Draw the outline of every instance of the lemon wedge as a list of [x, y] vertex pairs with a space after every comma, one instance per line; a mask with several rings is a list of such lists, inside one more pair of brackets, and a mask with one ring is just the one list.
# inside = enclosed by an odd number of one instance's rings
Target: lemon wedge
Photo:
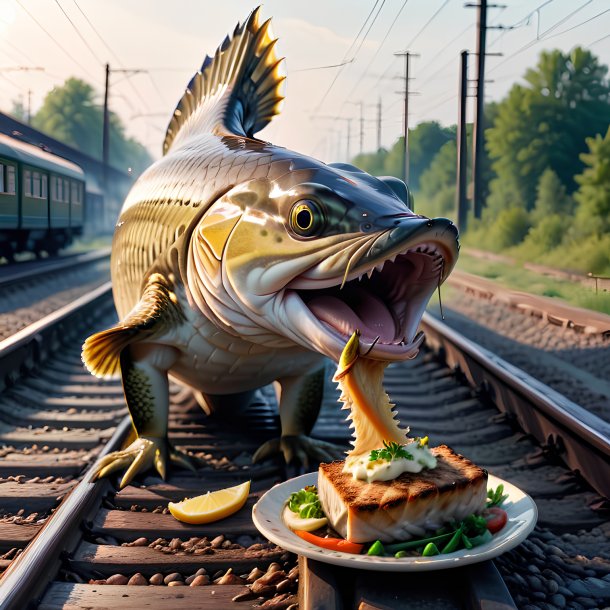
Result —
[[320, 518], [301, 518], [298, 514], [294, 512], [286, 505], [283, 512], [283, 519], [286, 526], [292, 530], [298, 530], [310, 532], [318, 529], [324, 526], [328, 523], [328, 519], [326, 517]]
[[250, 488], [250, 480], [240, 485], [211, 492], [192, 498], [187, 498], [180, 502], [169, 502], [168, 507], [170, 512], [177, 520], [192, 524], [201, 524], [213, 522], [224, 518], [238, 511], [246, 502]]

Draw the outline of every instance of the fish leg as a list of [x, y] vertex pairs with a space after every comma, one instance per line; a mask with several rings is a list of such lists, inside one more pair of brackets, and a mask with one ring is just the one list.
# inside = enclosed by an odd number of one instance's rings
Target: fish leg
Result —
[[121, 489], [130, 483], [135, 475], [154, 466], [164, 480], [166, 476], [168, 459], [184, 467], [195, 469], [189, 456], [178, 451], [169, 444], [167, 437], [169, 402], [169, 390], [167, 372], [178, 356], [176, 348], [150, 343], [136, 343], [125, 348], [120, 355], [120, 365], [126, 401], [137, 437], [126, 449], [110, 453], [99, 462], [96, 468], [96, 478], [100, 478], [122, 469], [127, 469], [120, 482]]
[[281, 437], [266, 442], [256, 451], [253, 457], [254, 463], [278, 453], [282, 453], [287, 464], [295, 462], [308, 466], [310, 457], [317, 461], [332, 461], [343, 457], [345, 449], [334, 444], [307, 436], [315, 424], [320, 408], [323, 396], [325, 369], [322, 368], [308, 375], [282, 378], [278, 380], [281, 388], [281, 394], [279, 407], [281, 426]]

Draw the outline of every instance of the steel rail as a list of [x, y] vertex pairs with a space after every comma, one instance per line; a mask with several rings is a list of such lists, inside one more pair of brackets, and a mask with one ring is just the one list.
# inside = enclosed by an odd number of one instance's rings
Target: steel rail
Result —
[[[82, 537], [80, 525], [90, 511], [96, 509], [102, 496], [110, 487], [109, 480], [93, 481], [93, 464], [86, 472], [82, 480], [65, 498], [24, 551], [9, 567], [0, 581], [0, 610], [25, 610], [36, 600], [56, 574], [60, 564], [62, 554], [71, 552]], [[120, 449], [131, 428], [131, 419], [127, 415], [117, 427], [113, 435], [98, 456], [98, 460], [110, 452]]]
[[442, 351], [448, 366], [458, 368], [473, 386], [481, 388], [497, 406], [499, 410], [513, 416], [524, 431], [535, 437], [540, 444], [552, 446], [571, 469], [577, 472], [597, 491], [603, 496], [610, 497], [610, 424], [589, 412], [543, 383], [474, 342], [467, 339], [426, 312], [422, 321], [422, 327], [426, 335], [426, 343], [438, 352]]
[[110, 248], [106, 248], [101, 250], [67, 256], [32, 266], [24, 270], [17, 270], [6, 275], [0, 273], [0, 286], [6, 288], [7, 286], [35, 278], [42, 275], [76, 267], [101, 260], [110, 256]]
[[60, 340], [73, 332], [78, 320], [103, 305], [104, 301], [111, 303], [111, 282], [107, 282], [80, 298], [20, 330], [8, 338], [0, 341], [0, 392], [24, 369], [29, 370], [41, 362], [45, 355], [56, 348]]

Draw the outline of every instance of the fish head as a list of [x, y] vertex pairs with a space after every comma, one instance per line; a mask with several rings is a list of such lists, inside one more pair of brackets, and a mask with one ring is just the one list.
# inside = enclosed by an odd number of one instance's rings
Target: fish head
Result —
[[[206, 305], [227, 330], [237, 331], [254, 342], [283, 347], [296, 344], [323, 354], [338, 361], [345, 343], [356, 329], [360, 331], [360, 349], [370, 358], [388, 361], [409, 359], [416, 355], [423, 340], [417, 329], [429, 298], [450, 273], [456, 262], [459, 248], [457, 228], [445, 218], [430, 219], [412, 212], [407, 205], [408, 191], [401, 181], [377, 179], [350, 166], [331, 167], [320, 164], [312, 168], [297, 169], [275, 179], [252, 180], [234, 187], [211, 207], [195, 231], [192, 248], [200, 268], [194, 283], [207, 285]], [[213, 279], [200, 261], [213, 259]]]

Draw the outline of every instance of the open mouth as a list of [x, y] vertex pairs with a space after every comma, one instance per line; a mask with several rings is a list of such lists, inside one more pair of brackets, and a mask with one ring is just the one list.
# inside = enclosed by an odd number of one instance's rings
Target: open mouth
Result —
[[428, 301], [440, 283], [444, 270], [445, 260], [438, 245], [433, 242], [424, 242], [410, 248], [404, 252], [395, 254], [371, 267], [356, 268], [345, 284], [322, 289], [296, 289], [297, 293], [309, 310], [329, 332], [344, 343], [355, 330], [360, 330], [362, 347], [375, 343], [385, 353], [399, 352], [404, 354], [418, 348], [423, 338], [423, 333], [416, 332]]

